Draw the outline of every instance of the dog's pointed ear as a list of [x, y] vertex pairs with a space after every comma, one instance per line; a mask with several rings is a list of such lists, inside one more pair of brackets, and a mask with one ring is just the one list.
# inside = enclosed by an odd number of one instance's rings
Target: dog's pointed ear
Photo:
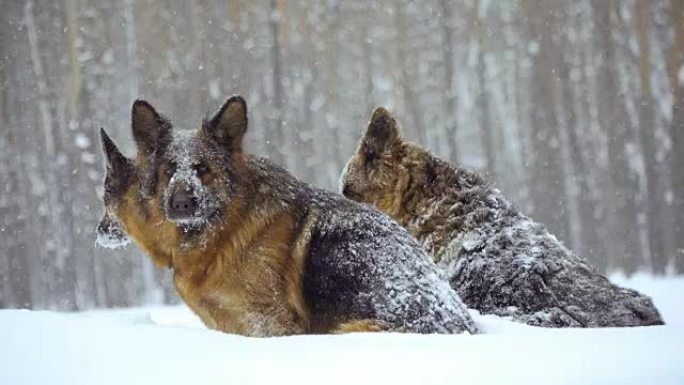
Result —
[[171, 130], [171, 122], [166, 118], [159, 114], [148, 102], [138, 99], [133, 103], [131, 115], [131, 123], [133, 135], [135, 141], [139, 152], [141, 152], [146, 155], [152, 154], [165, 140], [169, 138]]
[[119, 150], [116, 145], [113, 141], [109, 136], [104, 128], [100, 128], [100, 134], [103, 150], [105, 154], [107, 170], [114, 173], [117, 173], [125, 170], [128, 164], [128, 160]]
[[373, 111], [372, 116], [363, 140], [363, 149], [368, 161], [378, 157], [390, 149], [399, 141], [400, 135], [398, 125], [391, 113], [385, 108], [380, 106]]
[[242, 151], [242, 141], [248, 125], [247, 110], [247, 106], [245, 101], [240, 95], [232, 95], [224, 104], [215, 116], [203, 124], [203, 128], [209, 136], [215, 140], [220, 144], [234, 151]]

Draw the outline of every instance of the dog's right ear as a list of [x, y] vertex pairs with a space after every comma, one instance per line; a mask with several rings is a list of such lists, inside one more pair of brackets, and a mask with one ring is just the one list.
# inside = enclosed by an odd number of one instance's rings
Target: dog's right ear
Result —
[[373, 112], [368, 128], [362, 142], [362, 147], [367, 161], [380, 157], [383, 154], [399, 141], [400, 137], [398, 125], [391, 113], [383, 107], [377, 107]]
[[132, 107], [131, 120], [132, 131], [139, 153], [150, 155], [166, 140], [170, 137], [171, 129], [171, 121], [157, 113], [155, 109], [147, 102], [139, 99], [134, 102]]
[[108, 172], [117, 173], [125, 171], [129, 164], [129, 160], [121, 153], [107, 133], [104, 128], [100, 128], [100, 134], [103, 150], [105, 154], [106, 160], [106, 165]]
[[216, 115], [208, 121], [203, 124], [203, 128], [207, 134], [224, 147], [236, 152], [241, 152], [242, 148], [242, 140], [248, 126], [247, 109], [246, 101], [240, 95], [232, 95], [224, 104]]

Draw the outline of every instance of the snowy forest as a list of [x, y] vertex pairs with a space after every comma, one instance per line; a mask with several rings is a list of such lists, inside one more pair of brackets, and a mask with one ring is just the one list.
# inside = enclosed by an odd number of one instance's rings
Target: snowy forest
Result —
[[387, 105], [399, 119], [405, 136], [455, 164], [479, 170], [525, 213], [548, 226], [564, 243], [605, 272], [684, 274], [684, 2], [680, 0], [548, 0], [544, 1], [432, 0], [362, 1], [127, 0], [117, 1], [77, 0], [40, 1], [0, 0], [0, 306], [70, 310], [177, 302], [168, 272], [157, 270], [135, 245], [116, 251], [96, 247], [94, 230], [103, 211], [101, 199], [104, 168], [97, 130], [104, 126], [129, 157], [136, 153], [130, 130], [130, 107], [135, 98], [145, 98], [173, 120], [176, 128], [194, 129], [232, 94], [243, 94], [250, 109], [249, 151], [266, 156], [315, 186], [336, 190], [339, 173], [360, 139], [375, 105]]

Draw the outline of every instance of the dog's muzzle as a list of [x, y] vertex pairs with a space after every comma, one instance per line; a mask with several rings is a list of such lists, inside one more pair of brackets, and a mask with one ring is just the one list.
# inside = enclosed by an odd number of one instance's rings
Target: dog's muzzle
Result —
[[117, 219], [113, 218], [108, 214], [105, 214], [96, 228], [96, 243], [102, 247], [112, 249], [120, 248], [128, 244], [130, 240], [126, 235], [121, 224]]

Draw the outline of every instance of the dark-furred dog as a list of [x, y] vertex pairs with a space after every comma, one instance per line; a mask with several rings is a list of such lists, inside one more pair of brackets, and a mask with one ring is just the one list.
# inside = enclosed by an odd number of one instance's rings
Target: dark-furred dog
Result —
[[615, 286], [586, 261], [578, 257], [565, 247], [540, 224], [523, 215], [497, 190], [490, 187], [477, 173], [450, 165], [417, 146], [402, 139], [396, 121], [386, 109], [379, 107], [374, 112], [364, 138], [345, 168], [340, 181], [341, 193], [352, 199], [373, 204], [395, 219], [420, 241], [443, 269], [467, 306], [483, 312], [506, 316], [533, 325], [560, 327], [568, 326], [589, 327], [657, 325], [664, 323], [649, 297], [635, 291]]

